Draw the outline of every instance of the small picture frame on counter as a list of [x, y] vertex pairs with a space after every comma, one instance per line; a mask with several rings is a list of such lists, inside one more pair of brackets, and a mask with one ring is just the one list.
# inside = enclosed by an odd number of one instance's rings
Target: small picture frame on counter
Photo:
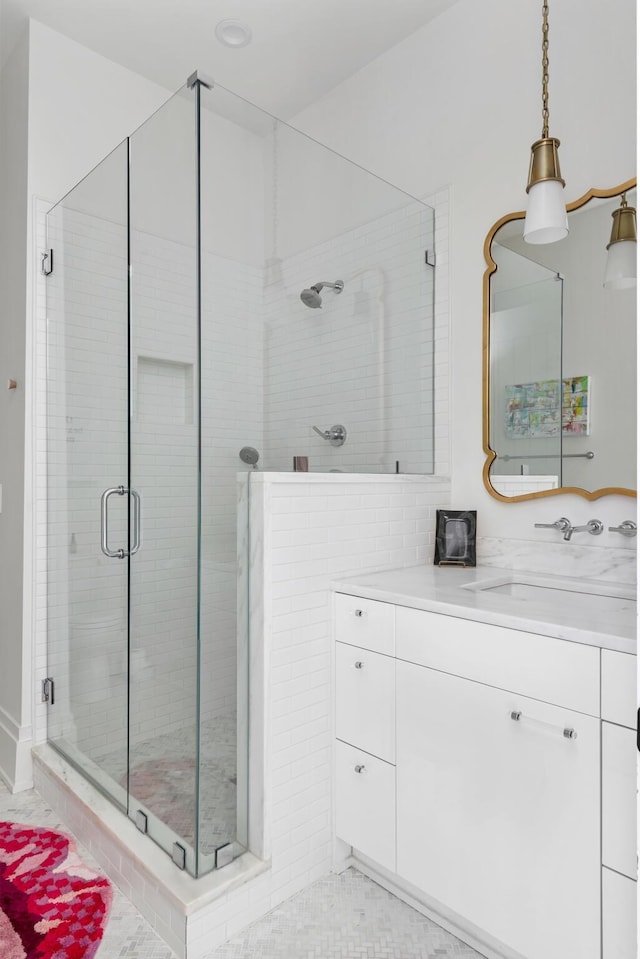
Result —
[[434, 565], [444, 567], [476, 567], [476, 536], [477, 510], [454, 510], [444, 509], [436, 511], [436, 529]]

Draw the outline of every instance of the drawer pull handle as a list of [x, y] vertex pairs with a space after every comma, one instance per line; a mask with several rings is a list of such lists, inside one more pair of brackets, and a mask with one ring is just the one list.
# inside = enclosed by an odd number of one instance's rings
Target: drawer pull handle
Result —
[[363, 617], [365, 615], [364, 611], [360, 609], [356, 609], [354, 613], [355, 616], [359, 618]]
[[363, 669], [364, 667], [364, 662], [362, 661], [356, 661], [354, 665], [355, 668], [358, 669]]
[[578, 734], [575, 729], [568, 727], [561, 727], [530, 717], [524, 716], [522, 711], [514, 710], [510, 712], [510, 719], [517, 722], [525, 722], [553, 732], [561, 732], [564, 738], [573, 740], [577, 739]]
[[354, 768], [356, 773], [360, 774], [364, 772], [366, 767], [362, 764], [357, 764]]

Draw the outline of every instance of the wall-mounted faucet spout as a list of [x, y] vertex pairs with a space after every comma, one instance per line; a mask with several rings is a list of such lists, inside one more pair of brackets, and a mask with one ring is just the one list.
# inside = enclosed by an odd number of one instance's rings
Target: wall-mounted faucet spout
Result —
[[569, 526], [564, 532], [563, 539], [566, 541], [570, 541], [573, 533], [586, 531], [593, 535], [598, 535], [602, 533], [604, 528], [603, 523], [596, 519], [591, 519], [586, 525], [580, 526]]

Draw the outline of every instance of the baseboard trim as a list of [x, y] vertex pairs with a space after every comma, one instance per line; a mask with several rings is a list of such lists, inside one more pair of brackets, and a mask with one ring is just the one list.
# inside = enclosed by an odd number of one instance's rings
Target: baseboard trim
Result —
[[31, 751], [33, 744], [31, 726], [21, 726], [0, 706], [0, 777], [6, 784], [12, 793], [20, 792], [33, 787], [33, 769]]

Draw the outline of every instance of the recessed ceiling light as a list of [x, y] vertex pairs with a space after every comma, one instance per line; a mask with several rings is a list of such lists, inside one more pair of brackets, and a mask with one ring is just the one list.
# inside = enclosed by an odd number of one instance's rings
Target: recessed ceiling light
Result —
[[231, 47], [242, 47], [249, 44], [252, 37], [252, 33], [250, 27], [241, 21], [234, 19], [226, 19], [219, 22], [215, 29], [215, 33], [218, 40], [224, 45]]

